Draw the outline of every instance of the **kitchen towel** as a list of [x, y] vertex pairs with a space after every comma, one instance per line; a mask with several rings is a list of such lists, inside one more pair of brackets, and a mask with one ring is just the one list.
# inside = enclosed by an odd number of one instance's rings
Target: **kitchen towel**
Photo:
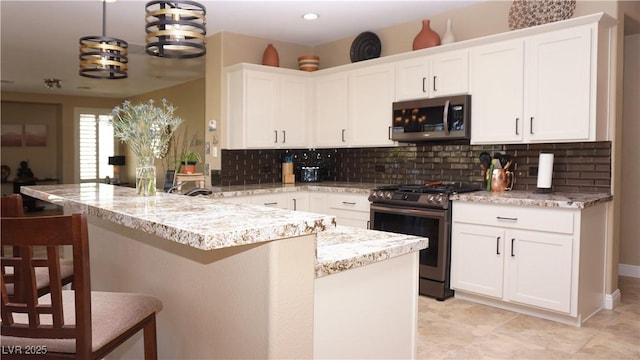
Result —
[[537, 188], [542, 190], [546, 190], [550, 191], [552, 186], [552, 178], [554, 157], [554, 153], [540, 153], [539, 157], [539, 161], [537, 183]]

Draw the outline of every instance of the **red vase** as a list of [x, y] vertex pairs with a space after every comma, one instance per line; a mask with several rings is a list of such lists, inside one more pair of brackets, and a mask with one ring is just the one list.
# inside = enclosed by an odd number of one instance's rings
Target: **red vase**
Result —
[[262, 62], [263, 65], [278, 67], [279, 67], [279, 56], [277, 51], [273, 45], [269, 43], [264, 52]]
[[413, 50], [416, 50], [436, 46], [440, 45], [441, 41], [440, 37], [437, 32], [433, 31], [430, 27], [430, 20], [422, 20], [422, 28], [420, 32], [415, 36], [413, 43]]

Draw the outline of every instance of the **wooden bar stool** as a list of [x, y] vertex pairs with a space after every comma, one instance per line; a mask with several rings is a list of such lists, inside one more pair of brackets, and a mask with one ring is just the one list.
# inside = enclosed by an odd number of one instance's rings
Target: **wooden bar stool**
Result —
[[[12, 194], [7, 196], [2, 196], [1, 201], [0, 216], [5, 217], [20, 217], [24, 216], [24, 208], [21, 194]], [[21, 275], [19, 269], [15, 273], [13, 267], [6, 269], [2, 266], [0, 270], [7, 286], [8, 295], [10, 299], [20, 299], [24, 300], [24, 289], [15, 284], [23, 284], [19, 279]], [[40, 267], [35, 269], [36, 283], [38, 291], [38, 295], [42, 296], [50, 291], [50, 281], [46, 269]], [[72, 283], [73, 279], [73, 261], [66, 259], [60, 259], [61, 279], [62, 286]], [[19, 247], [12, 247], [12, 252], [13, 256], [20, 256]], [[0, 248], [0, 255], [5, 256], [4, 243]]]
[[[121, 344], [142, 329], [144, 337], [144, 359], [157, 359], [156, 314], [162, 307], [160, 300], [146, 295], [126, 293], [91, 292], [88, 234], [86, 217], [80, 213], [71, 215], [13, 218], [2, 218], [0, 224], [2, 242], [8, 245], [19, 247], [21, 257], [1, 257], [2, 266], [11, 266], [22, 270], [25, 293], [25, 301], [10, 301], [4, 277], [0, 277], [2, 290], [0, 340], [4, 349], [12, 348], [31, 349], [40, 353], [33, 358], [54, 358], [69, 357], [81, 359], [98, 359], [103, 358]], [[74, 290], [62, 290], [59, 251], [59, 246], [73, 246]], [[39, 297], [36, 288], [35, 267], [45, 267], [51, 280], [49, 294]], [[46, 246], [47, 258], [37, 259], [32, 257], [33, 246]], [[3, 359], [23, 358], [24, 354], [8, 354], [3, 351]]]

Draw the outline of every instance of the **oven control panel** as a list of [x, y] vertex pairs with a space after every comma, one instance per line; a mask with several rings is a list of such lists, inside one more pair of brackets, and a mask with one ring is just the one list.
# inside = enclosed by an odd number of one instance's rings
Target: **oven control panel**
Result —
[[446, 208], [448, 204], [448, 195], [440, 192], [428, 193], [411, 193], [383, 190], [374, 190], [369, 197], [370, 202], [401, 204], [408, 206], [435, 207], [436, 208]]

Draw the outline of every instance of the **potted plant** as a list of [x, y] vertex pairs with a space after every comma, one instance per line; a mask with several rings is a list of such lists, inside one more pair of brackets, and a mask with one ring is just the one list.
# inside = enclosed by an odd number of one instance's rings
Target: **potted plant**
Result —
[[180, 158], [180, 173], [191, 174], [195, 173], [196, 164], [202, 161], [202, 157], [198, 152], [191, 150], [186, 149], [181, 152]]

